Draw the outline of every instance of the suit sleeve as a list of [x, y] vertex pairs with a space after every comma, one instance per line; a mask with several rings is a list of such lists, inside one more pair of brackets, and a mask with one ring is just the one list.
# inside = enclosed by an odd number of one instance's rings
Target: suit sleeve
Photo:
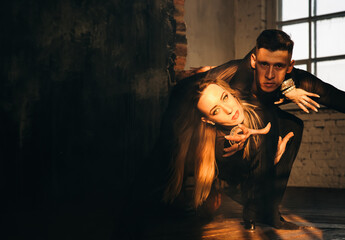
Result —
[[215, 78], [219, 78], [225, 81], [229, 84], [231, 88], [236, 90], [240, 92], [244, 96], [251, 94], [251, 89], [254, 77], [253, 71], [250, 65], [250, 58], [252, 51], [251, 51], [242, 59], [232, 60], [215, 68], [210, 70], [207, 77]]
[[296, 86], [310, 92], [318, 94], [321, 97], [315, 99], [317, 102], [329, 108], [336, 110], [340, 112], [345, 113], [345, 92], [340, 90], [329, 84], [324, 82], [315, 76], [306, 71], [294, 68], [294, 69], [291, 75], [295, 82]]

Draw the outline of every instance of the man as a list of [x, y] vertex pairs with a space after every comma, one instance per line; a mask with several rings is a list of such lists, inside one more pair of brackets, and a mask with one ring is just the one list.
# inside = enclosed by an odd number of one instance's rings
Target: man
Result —
[[[294, 68], [294, 62], [292, 58], [293, 42], [287, 34], [279, 30], [265, 30], [258, 36], [256, 47], [244, 59], [231, 61], [218, 67], [212, 69], [208, 72], [208, 76], [221, 78], [229, 82], [230, 86], [242, 93], [241, 99], [258, 106], [258, 112], [264, 123], [271, 122], [272, 126], [270, 133], [265, 136], [262, 149], [258, 149], [258, 157], [246, 166], [237, 164], [234, 160], [240, 144], [245, 140], [238, 137], [225, 137], [238, 143], [231, 146], [221, 137], [217, 138], [216, 155], [220, 178], [228, 182], [230, 187], [229, 194], [244, 206], [243, 215], [245, 227], [251, 229], [255, 228], [255, 221], [265, 223], [279, 229], [298, 229], [297, 225], [284, 221], [279, 212], [279, 205], [284, 194], [293, 163], [297, 155], [301, 141], [303, 129], [303, 122], [295, 116], [280, 109], [275, 103], [285, 103], [290, 101], [294, 102], [307, 113], [309, 108], [317, 112], [318, 103], [311, 98], [318, 98], [318, 102], [326, 106], [345, 113], [345, 108], [342, 104], [345, 100], [345, 93], [324, 82], [307, 72]], [[273, 160], [277, 151], [277, 145], [279, 151], [280, 136], [287, 136], [292, 131], [294, 136], [280, 153], [284, 155], [276, 165]], [[239, 199], [236, 195], [239, 191], [241, 195]], [[288, 137], [283, 140], [288, 141]]]

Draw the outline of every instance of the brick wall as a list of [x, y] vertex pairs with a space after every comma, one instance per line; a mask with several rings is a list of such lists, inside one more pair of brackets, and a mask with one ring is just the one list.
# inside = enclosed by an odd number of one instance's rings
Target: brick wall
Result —
[[301, 147], [291, 173], [288, 185], [291, 186], [314, 187], [345, 188], [345, 114], [324, 108], [317, 113], [305, 113], [300, 110], [290, 110], [288, 111], [300, 118], [304, 121], [304, 132]]

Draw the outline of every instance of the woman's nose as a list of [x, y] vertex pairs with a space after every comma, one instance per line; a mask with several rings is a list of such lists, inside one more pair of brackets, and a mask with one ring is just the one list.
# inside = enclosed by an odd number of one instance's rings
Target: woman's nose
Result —
[[231, 114], [233, 110], [230, 106], [224, 105], [223, 104], [223, 109], [226, 114]]

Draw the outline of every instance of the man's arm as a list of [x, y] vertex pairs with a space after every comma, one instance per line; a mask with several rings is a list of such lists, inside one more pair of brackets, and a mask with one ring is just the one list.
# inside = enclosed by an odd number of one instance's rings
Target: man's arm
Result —
[[295, 82], [297, 88], [300, 88], [312, 93], [314, 93], [320, 96], [320, 98], [314, 99], [319, 103], [329, 108], [336, 110], [340, 112], [345, 113], [345, 92], [342, 91], [329, 84], [324, 82], [315, 76], [306, 71], [295, 68], [292, 72], [291, 75]]
[[229, 84], [231, 88], [240, 92], [244, 96], [250, 94], [254, 77], [253, 70], [250, 65], [250, 58], [252, 51], [251, 51], [242, 59], [232, 60], [210, 70], [208, 74], [208, 77], [221, 79], [225, 81]]
[[230, 83], [237, 71], [240, 64], [242, 60], [232, 60], [228, 62], [216, 67], [211, 67], [213, 68], [208, 71], [207, 77], [214, 78], [219, 78], [229, 83], [230, 85]]
[[284, 81], [281, 85], [280, 90], [281, 88], [281, 94], [284, 96], [280, 96], [280, 100], [273, 103], [278, 104], [283, 104], [285, 100], [289, 100], [293, 102], [297, 105], [304, 111], [307, 113], [309, 113], [308, 107], [309, 108], [313, 110], [313, 111], [318, 112], [317, 108], [320, 108], [320, 105], [310, 97], [320, 98], [320, 96], [314, 93], [311, 93], [304, 90], [300, 88], [296, 88], [294, 81], [291, 77], [290, 79]]

